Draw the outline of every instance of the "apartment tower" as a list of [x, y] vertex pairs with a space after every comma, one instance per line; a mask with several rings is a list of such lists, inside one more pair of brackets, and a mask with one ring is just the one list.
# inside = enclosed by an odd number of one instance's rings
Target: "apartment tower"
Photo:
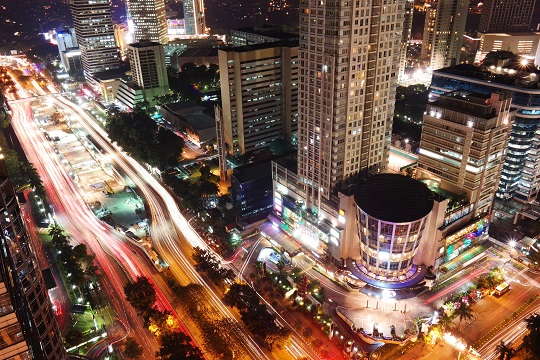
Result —
[[128, 23], [133, 33], [133, 42], [148, 41], [156, 42], [164, 45], [168, 43], [167, 30], [167, 26], [165, 4], [164, 0], [128, 0], [127, 3]]
[[298, 179], [305, 187], [306, 207], [317, 214], [322, 202], [350, 183], [359, 175], [365, 176], [385, 170], [388, 159], [402, 36], [405, 1], [368, 0], [302, 0], [300, 4], [299, 95], [298, 138]]
[[405, 70], [407, 62], [407, 50], [410, 40], [412, 29], [412, 24], [414, 12], [414, 0], [405, 0], [405, 10], [403, 20], [403, 29], [401, 41], [400, 58], [399, 64], [398, 79], [401, 82], [404, 78], [405, 74]]
[[464, 197], [471, 206], [468, 211], [472, 217], [479, 217], [491, 212], [501, 176], [504, 157], [515, 112], [511, 108], [511, 94], [507, 92], [484, 94], [460, 90], [441, 95], [436, 101], [428, 103], [424, 117], [418, 162], [418, 171], [421, 179], [434, 179], [442, 189]]
[[204, 0], [187, 0], [183, 2], [184, 10], [184, 19], [186, 35], [204, 35], [206, 32], [205, 11], [204, 6]]
[[430, 67], [434, 70], [459, 64], [463, 37], [465, 29], [469, 1], [465, 0], [430, 0], [425, 3], [426, 10], [426, 14], [423, 37], [422, 56], [426, 61], [429, 61]]
[[483, 33], [520, 32], [525, 32], [530, 31], [531, 22], [536, 0], [484, 0], [483, 4], [479, 27], [479, 32]]
[[297, 133], [298, 87], [298, 41], [291, 42], [273, 42], [239, 47], [225, 48], [220, 49], [218, 53], [219, 60], [222, 100], [222, 118], [216, 121], [223, 121], [222, 135], [225, 146], [224, 150], [229, 155], [241, 155], [268, 147], [272, 141], [281, 138], [290, 143], [296, 145]]
[[1, 233], [0, 238], [2, 249], [0, 256], [0, 330], [1, 337], [0, 346], [0, 359], [26, 359], [49, 360], [67, 359], [61, 335], [48, 295], [44, 280], [35, 255], [35, 249], [23, 218], [17, 197], [8, 175], [4, 160], [0, 160], [0, 207], [4, 215], [0, 218]]
[[117, 46], [116, 46], [112, 21], [110, 5], [108, 0], [72, 0], [70, 4], [76, 36], [81, 52], [81, 59], [84, 72], [87, 79], [91, 74], [119, 68], [120, 65]]

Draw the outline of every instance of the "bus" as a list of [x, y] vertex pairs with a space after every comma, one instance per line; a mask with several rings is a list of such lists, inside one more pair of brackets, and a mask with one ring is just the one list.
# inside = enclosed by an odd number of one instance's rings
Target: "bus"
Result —
[[505, 293], [509, 290], [510, 290], [510, 286], [508, 283], [504, 282], [502, 283], [496, 287], [495, 291], [495, 295], [498, 297], [502, 296]]

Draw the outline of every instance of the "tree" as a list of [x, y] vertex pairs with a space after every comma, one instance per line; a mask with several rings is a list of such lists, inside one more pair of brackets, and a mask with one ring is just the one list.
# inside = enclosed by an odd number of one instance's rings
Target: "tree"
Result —
[[25, 175], [28, 180], [30, 186], [35, 192], [38, 196], [43, 197], [45, 196], [45, 190], [43, 184], [39, 175], [32, 163], [23, 163], [22, 169]]
[[438, 324], [442, 331], [444, 332], [447, 327], [450, 328], [455, 327], [456, 325], [453, 321], [453, 317], [450, 316], [445, 313], [447, 312], [442, 312], [438, 319]]
[[49, 229], [49, 234], [52, 238], [51, 243], [52, 248], [57, 251], [62, 251], [66, 249], [69, 245], [69, 241], [63, 229], [56, 224], [53, 224]]
[[540, 314], [536, 313], [525, 319], [527, 330], [528, 328], [529, 332], [524, 338], [524, 346], [528, 353], [536, 357], [540, 357]]
[[501, 339], [501, 342], [496, 346], [495, 351], [498, 355], [499, 356], [499, 360], [507, 360], [511, 359], [514, 355], [514, 349], [506, 344]]
[[276, 327], [276, 329], [270, 332], [265, 336], [264, 341], [267, 347], [271, 350], [275, 349], [276, 347], [281, 349], [289, 344], [291, 335], [289, 330], [284, 328], [280, 328]]
[[143, 313], [149, 309], [152, 308], [157, 298], [156, 292], [153, 286], [148, 278], [139, 276], [135, 282], [126, 284], [124, 287], [124, 291], [126, 298], [131, 305], [136, 309], [139, 314]]
[[142, 355], [143, 353], [143, 347], [137, 342], [135, 338], [131, 337], [128, 337], [125, 342], [124, 347], [124, 354], [127, 358], [131, 358], [135, 359]]
[[65, 338], [66, 343], [73, 346], [78, 344], [82, 342], [83, 336], [82, 332], [80, 330], [76, 329], [71, 329], [66, 333]]
[[458, 318], [459, 316], [459, 327], [461, 327], [461, 324], [463, 320], [467, 321], [473, 319], [473, 312], [470, 306], [465, 305], [467, 304], [461, 303], [459, 308], [454, 311], [454, 313]]
[[160, 339], [160, 350], [156, 352], [156, 356], [164, 360], [200, 360], [204, 359], [202, 351], [196, 346], [192, 345], [191, 338], [184, 333], [175, 331], [177, 332], [167, 332], [162, 335]]

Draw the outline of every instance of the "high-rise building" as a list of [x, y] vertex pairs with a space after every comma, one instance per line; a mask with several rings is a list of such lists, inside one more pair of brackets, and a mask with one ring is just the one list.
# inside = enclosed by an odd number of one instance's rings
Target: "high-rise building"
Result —
[[405, 0], [391, 2], [341, 1], [301, 2], [299, 34], [298, 155], [296, 164], [292, 164], [290, 160], [274, 162], [272, 170], [274, 189], [274, 214], [281, 219], [282, 228], [320, 258], [330, 260], [343, 266], [347, 258], [359, 259], [360, 253], [353, 184], [370, 176], [385, 171], [388, 159], [402, 38], [402, 29]]
[[414, 0], [405, 0], [405, 10], [403, 20], [403, 29], [401, 41], [400, 58], [399, 62], [398, 79], [400, 82], [404, 80], [406, 64], [407, 64], [407, 50], [411, 36], [414, 11]]
[[377, 173], [384, 170], [388, 161], [402, 34], [404, 0], [390, 3], [340, 0], [324, 2], [300, 2], [300, 48], [299, 52], [300, 68], [298, 143], [298, 179], [306, 186], [307, 206], [317, 212], [323, 199], [329, 200], [330, 196], [360, 174]]
[[204, 0], [187, 0], [183, 2], [184, 10], [184, 15], [185, 33], [188, 35], [202, 35], [206, 33], [205, 11], [204, 6]]
[[491, 212], [498, 187], [509, 135], [515, 113], [511, 109], [511, 96], [509, 92], [504, 93], [482, 94], [459, 90], [442, 95], [435, 101], [428, 103], [424, 117], [418, 162], [418, 176], [422, 179], [435, 180], [442, 189], [464, 197], [469, 206], [467, 213], [476, 218]]
[[133, 32], [133, 42], [148, 41], [157, 42], [164, 45], [168, 43], [166, 13], [164, 0], [128, 0], [127, 3], [128, 25]]
[[429, 61], [430, 67], [434, 70], [459, 64], [460, 60], [462, 42], [465, 29], [469, 1], [465, 0], [431, 0], [425, 3], [426, 13], [423, 37], [422, 56], [425, 60]]
[[127, 54], [131, 66], [132, 81], [127, 82], [122, 81], [119, 88], [116, 99], [124, 106], [131, 108], [139, 101], [146, 100], [151, 104], [155, 103], [154, 97], [167, 94], [169, 91], [169, 86], [165, 61], [164, 47], [160, 43], [154, 42], [138, 42], [127, 45]]
[[114, 30], [112, 22], [110, 5], [108, 0], [72, 0], [70, 4], [75, 31], [81, 52], [81, 56], [82, 66], [87, 80], [91, 74], [119, 68], [120, 65], [118, 51], [115, 41]]
[[281, 41], [298, 41], [299, 39], [298, 34], [284, 32], [281, 28], [273, 25], [264, 24], [259, 26], [238, 28], [230, 30], [229, 43], [233, 46], [240, 46], [253, 45], [263, 43]]
[[36, 359], [40, 360], [67, 359], [60, 331], [54, 315], [41, 272], [34, 254], [35, 250], [24, 221], [16, 194], [12, 186], [4, 161], [0, 159], [0, 207], [4, 215], [0, 220], [2, 249], [0, 256], [0, 330], [1, 337], [0, 346], [0, 359]]
[[284, 139], [289, 143], [296, 144], [297, 136], [298, 82], [298, 42], [273, 42], [241, 47], [221, 48], [218, 53], [220, 71], [222, 106], [222, 117], [216, 120], [223, 122], [220, 128], [223, 132], [224, 147], [220, 147], [220, 151], [224, 151], [229, 155], [241, 155], [268, 147], [274, 139]]
[[536, 0], [485, 0], [483, 3], [479, 27], [479, 32], [484, 33], [507, 32], [524, 32], [529, 31]]
[[81, 55], [74, 28], [72, 27], [66, 29], [58, 31], [56, 35], [56, 39], [62, 67], [68, 71], [76, 69], [81, 69]]
[[536, 86], [540, 73], [523, 71], [494, 66], [484, 69], [467, 65], [441, 69], [434, 72], [430, 89], [433, 97], [455, 90], [462, 90], [480, 93], [489, 95], [501, 91], [507, 91], [512, 93], [512, 108], [517, 110], [511, 130], [498, 189], [497, 196], [502, 199], [512, 198], [519, 201], [527, 203], [533, 200], [538, 196], [540, 188], [540, 90]]

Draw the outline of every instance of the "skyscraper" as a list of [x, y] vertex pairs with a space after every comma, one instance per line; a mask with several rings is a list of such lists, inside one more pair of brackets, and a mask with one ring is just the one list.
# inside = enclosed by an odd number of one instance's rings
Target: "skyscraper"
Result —
[[466, 212], [473, 217], [479, 217], [491, 212], [503, 165], [503, 161], [515, 112], [510, 110], [511, 104], [511, 94], [507, 92], [483, 94], [460, 90], [441, 95], [436, 101], [428, 103], [424, 117], [418, 162], [418, 176], [423, 179], [435, 179], [441, 188], [452, 193], [464, 196], [470, 205]]
[[146, 99], [151, 104], [155, 103], [154, 97], [167, 94], [169, 91], [169, 86], [165, 61], [164, 46], [156, 42], [137, 42], [127, 46], [127, 55], [129, 59], [132, 76], [132, 81], [127, 82], [122, 81], [117, 93], [116, 100], [126, 107], [133, 108], [135, 104]]
[[484, 0], [483, 4], [479, 27], [479, 32], [483, 33], [504, 32], [524, 32], [529, 31], [536, 0]]
[[87, 80], [90, 74], [118, 68], [120, 64], [118, 54], [118, 50], [115, 42], [110, 5], [108, 0], [72, 0], [70, 5], [77, 39], [81, 53], [81, 59], [84, 72]]
[[0, 207], [4, 215], [0, 218], [2, 252], [0, 250], [0, 359], [30, 359], [47, 360], [67, 359], [60, 331], [54, 315], [41, 272], [34, 254], [35, 250], [24, 221], [16, 195], [8, 175], [4, 160], [0, 160]]
[[298, 180], [305, 185], [307, 207], [317, 213], [322, 201], [327, 200], [359, 174], [377, 173], [385, 169], [389, 153], [402, 34], [404, 0], [391, 2], [379, 1], [371, 2], [362, 0], [352, 1], [339, 0], [335, 1], [300, 1], [300, 51], [298, 149]]
[[202, 35], [206, 33], [205, 11], [204, 6], [204, 0], [187, 0], [183, 2], [184, 10], [184, 19], [186, 34], [189, 35]]
[[465, 0], [431, 0], [426, 3], [426, 16], [423, 37], [422, 57], [428, 61], [433, 70], [458, 64], [460, 60], [462, 42], [465, 29], [469, 1]]
[[216, 120], [223, 122], [222, 133], [226, 148], [219, 151], [225, 151], [230, 155], [241, 155], [268, 147], [273, 140], [284, 138], [288, 143], [296, 142], [297, 132], [298, 88], [298, 41], [292, 42], [273, 42], [239, 47], [223, 48], [218, 51], [221, 83], [226, 85], [221, 87], [222, 99], [222, 118]]
[[407, 61], [407, 50], [409, 43], [411, 35], [413, 18], [414, 12], [414, 0], [405, 0], [405, 7], [402, 36], [401, 40], [400, 59], [399, 63], [398, 80], [401, 81], [403, 80], [405, 73], [405, 69]]
[[493, 66], [488, 69], [483, 69], [469, 66], [465, 67], [458, 66], [439, 70], [434, 72], [430, 89], [434, 96], [456, 90], [464, 90], [487, 94], [503, 91], [508, 91], [512, 93], [512, 106], [516, 111], [516, 113], [509, 137], [508, 145], [501, 174], [497, 196], [503, 199], [510, 198], [526, 203], [533, 201], [540, 192], [540, 105], [540, 89], [533, 87], [539, 75], [535, 72], [521, 71]]
[[167, 26], [164, 0], [128, 0], [127, 3], [128, 23], [133, 32], [133, 39], [135, 42], [144, 41], [151, 41], [160, 43], [164, 45], [168, 43], [167, 30]]

